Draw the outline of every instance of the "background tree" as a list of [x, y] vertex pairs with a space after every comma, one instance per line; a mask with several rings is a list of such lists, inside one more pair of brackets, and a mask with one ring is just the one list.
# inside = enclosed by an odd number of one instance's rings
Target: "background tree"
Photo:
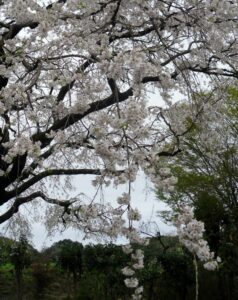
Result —
[[[51, 253], [54, 248], [55, 252], [53, 256], [51, 254], [51, 256], [55, 261], [62, 271], [70, 279], [71, 275], [73, 278], [73, 285], [74, 293], [76, 290], [76, 286], [82, 274], [82, 253], [83, 247], [81, 243], [70, 241], [72, 240], [64, 240], [54, 244], [54, 245], [49, 249]], [[70, 282], [68, 285], [69, 293], [70, 291]]]
[[10, 255], [13, 242], [11, 239], [1, 236], [0, 239], [0, 262], [1, 264], [10, 262]]
[[[124, 287], [124, 277], [121, 270], [124, 265], [126, 265], [128, 258], [122, 251], [121, 246], [112, 244], [103, 245], [99, 244], [97, 245], [88, 245], [84, 247], [83, 254], [83, 266], [82, 289], [79, 288], [79, 299], [119, 299], [117, 298], [127, 299], [130, 295], [130, 291]], [[88, 289], [87, 287], [88, 283], [91, 287], [91, 293], [88, 293]]]
[[[169, 204], [172, 209], [172, 214], [177, 213], [183, 205], [189, 205], [193, 207], [196, 218], [204, 222], [206, 237], [212, 250], [222, 258], [222, 264], [219, 271], [221, 291], [226, 299], [233, 299], [237, 297], [236, 283], [238, 279], [237, 269], [238, 241], [237, 237], [238, 205], [238, 146], [237, 142], [238, 126], [237, 118], [238, 114], [238, 93], [236, 88], [228, 88], [228, 94], [227, 101], [217, 109], [213, 115], [210, 115], [210, 124], [206, 124], [208, 130], [204, 131], [203, 124], [193, 124], [193, 129], [183, 142], [187, 147], [175, 159], [167, 160], [164, 164], [171, 169], [167, 171], [166, 177], [174, 176], [179, 178], [174, 190], [166, 193], [160, 190], [158, 194], [159, 198]], [[208, 140], [204, 145], [204, 139]], [[216, 122], [219, 117], [220, 123]]]
[[26, 238], [24, 235], [21, 235], [19, 241], [14, 243], [11, 248], [11, 254], [10, 252], [11, 261], [14, 266], [14, 267], [16, 282], [17, 300], [22, 300], [23, 298], [23, 270], [30, 264], [31, 260], [30, 253], [31, 255], [30, 248], [30, 247]]
[[[119, 210], [110, 205], [88, 201], [82, 195], [71, 197], [65, 192], [72, 193], [71, 175], [96, 175], [94, 182], [96, 186], [134, 182], [138, 170], [143, 169], [154, 179], [154, 163], [158, 156], [174, 155], [179, 152], [180, 139], [188, 129], [184, 127], [184, 118], [189, 116], [193, 122], [205, 111], [209, 117], [211, 103], [224, 97], [222, 88], [237, 80], [237, 1], [178, 1], [131, 0], [69, 1], [65, 0], [51, 1], [10, 0], [0, 2], [1, 17], [0, 30], [0, 200], [1, 209], [0, 223], [10, 220], [23, 204], [45, 202], [51, 205], [46, 214], [48, 228], [52, 228], [62, 221], [84, 230], [85, 234], [104, 233], [111, 237], [120, 233], [132, 237], [131, 231], [126, 231], [122, 215], [129, 211], [129, 228], [138, 217], [130, 204], [130, 196], [119, 199]], [[177, 115], [170, 107], [174, 92], [180, 92], [189, 104], [186, 113]], [[148, 109], [148, 92], [153, 90], [165, 101], [166, 110], [157, 105]], [[190, 96], [201, 91], [200, 84], [206, 78], [210, 91], [199, 104]], [[47, 183], [50, 179], [56, 189], [53, 197]], [[174, 142], [172, 147], [164, 150], [164, 144], [167, 139]], [[167, 113], [171, 114], [171, 123], [167, 122]], [[56, 188], [63, 186], [64, 190]]]

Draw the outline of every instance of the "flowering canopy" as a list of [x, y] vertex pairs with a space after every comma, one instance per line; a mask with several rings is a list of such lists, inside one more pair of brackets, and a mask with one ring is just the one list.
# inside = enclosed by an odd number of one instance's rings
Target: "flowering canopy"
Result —
[[[139, 212], [130, 207], [130, 193], [122, 195], [118, 200], [118, 208], [91, 202], [88, 206], [80, 199], [53, 199], [49, 197], [46, 179], [53, 178], [57, 184], [58, 177], [66, 174], [65, 188], [69, 188], [67, 180], [68, 176], [82, 174], [97, 175], [94, 185], [113, 183], [117, 184], [134, 181], [139, 168], [145, 169], [148, 175], [154, 176], [154, 160], [163, 155], [175, 155], [179, 150], [180, 140], [189, 129], [184, 122], [188, 117], [195, 122], [204, 111], [210, 109], [210, 94], [215, 102], [224, 96], [216, 90], [219, 85], [219, 92], [228, 85], [235, 85], [238, 75], [237, 9], [238, 1], [218, 0], [129, 0], [70, 0], [47, 1], [27, 0], [0, 0], [0, 7], [0, 181], [1, 205], [0, 223], [5, 222], [18, 212], [20, 206], [35, 199], [43, 200], [60, 208], [56, 214], [84, 229], [88, 232], [99, 231], [113, 236], [124, 231], [122, 216], [128, 210], [129, 225], [140, 217]], [[184, 112], [173, 109], [171, 102], [174, 93], [179, 94], [190, 104]], [[148, 95], [152, 91], [165, 102], [164, 109], [158, 106], [148, 107]], [[209, 90], [202, 101], [196, 101], [195, 94], [200, 92], [201, 84]], [[171, 149], [163, 149], [164, 143], [168, 138], [171, 142]], [[130, 231], [131, 238], [135, 232]]]

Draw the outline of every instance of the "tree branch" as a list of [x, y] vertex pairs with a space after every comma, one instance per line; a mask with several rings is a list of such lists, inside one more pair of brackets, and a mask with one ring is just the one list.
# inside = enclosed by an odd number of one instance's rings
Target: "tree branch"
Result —
[[34, 193], [33, 193], [30, 195], [23, 197], [18, 197], [14, 202], [10, 209], [7, 210], [4, 214], [0, 215], [0, 224], [4, 223], [6, 221], [12, 217], [13, 215], [19, 211], [19, 207], [24, 204], [29, 202], [37, 198], [41, 198], [48, 203], [58, 205], [64, 207], [66, 211], [67, 211], [69, 207], [74, 201], [65, 200], [65, 201], [60, 200], [47, 197], [45, 194], [39, 191]]
[[32, 186], [41, 180], [49, 176], [62, 175], [100, 175], [103, 171], [99, 169], [52, 169], [50, 170], [44, 171], [36, 175], [33, 175], [33, 177], [19, 186], [15, 189], [8, 192], [7, 191], [5, 195], [0, 201], [0, 205], [4, 204], [5, 203], [9, 200], [17, 195], [19, 195], [30, 187]]
[[25, 203], [29, 202], [38, 197], [40, 197], [40, 192], [36, 192], [28, 196], [24, 197], [17, 198], [14, 203], [9, 210], [8, 209], [5, 213], [0, 216], [0, 224], [4, 223], [6, 221], [11, 218], [14, 214], [18, 212], [20, 206]]

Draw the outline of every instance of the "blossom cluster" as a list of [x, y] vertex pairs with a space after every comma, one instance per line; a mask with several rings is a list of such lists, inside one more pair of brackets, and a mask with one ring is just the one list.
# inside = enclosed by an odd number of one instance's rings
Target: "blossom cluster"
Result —
[[142, 250], [140, 249], [133, 250], [130, 244], [122, 246], [123, 252], [127, 254], [131, 254], [131, 261], [130, 266], [127, 266], [122, 269], [122, 273], [127, 277], [124, 281], [126, 286], [131, 289], [135, 289], [133, 294], [132, 297], [133, 300], [138, 300], [142, 299], [143, 287], [144, 286], [139, 286], [139, 281], [136, 277], [136, 271], [144, 268], [144, 255]]
[[195, 219], [194, 218], [194, 214], [191, 208], [187, 206], [183, 206], [181, 214], [178, 217], [175, 224], [177, 228], [178, 233], [180, 242], [192, 253], [197, 256], [199, 260], [203, 262], [204, 267], [208, 270], [214, 270], [218, 268], [218, 264], [221, 260], [220, 257], [214, 258], [214, 252], [211, 252], [208, 243], [203, 238], [204, 230], [204, 223]]

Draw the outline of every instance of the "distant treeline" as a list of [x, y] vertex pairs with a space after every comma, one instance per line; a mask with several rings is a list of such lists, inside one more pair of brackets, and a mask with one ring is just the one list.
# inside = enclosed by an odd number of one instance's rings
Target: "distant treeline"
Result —
[[[50, 247], [39, 252], [30, 245], [23, 236], [18, 242], [2, 237], [0, 241], [0, 300], [6, 300], [23, 299], [27, 300], [62, 299], [95, 300], [129, 300], [132, 291], [124, 286], [124, 277], [120, 270], [127, 265], [130, 257], [122, 252], [121, 246], [110, 244], [104, 245], [100, 244], [84, 246], [80, 243], [69, 240], [63, 240], [55, 243]], [[195, 296], [195, 275], [193, 257], [179, 243], [177, 237], [162, 236], [150, 240], [149, 246], [144, 247], [145, 259], [145, 269], [138, 271], [137, 276], [144, 287], [144, 300], [193, 300]], [[209, 299], [214, 300], [229, 300], [238, 299], [238, 286], [234, 284], [235, 276], [232, 286], [229, 278], [230, 274], [226, 274], [221, 263], [219, 271], [209, 272], [199, 266], [199, 300]]]

